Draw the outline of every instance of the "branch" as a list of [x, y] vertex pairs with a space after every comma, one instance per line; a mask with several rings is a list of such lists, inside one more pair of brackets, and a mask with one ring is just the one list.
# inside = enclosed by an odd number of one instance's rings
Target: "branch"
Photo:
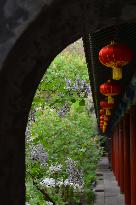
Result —
[[31, 177], [33, 181], [34, 186], [38, 189], [37, 190], [41, 192], [44, 196], [45, 201], [49, 201], [53, 203], [53, 205], [57, 205], [56, 204], [51, 198], [47, 192], [45, 192], [45, 190], [39, 187], [37, 181], [36, 183], [37, 180], [32, 174], [27, 171], [26, 171]]

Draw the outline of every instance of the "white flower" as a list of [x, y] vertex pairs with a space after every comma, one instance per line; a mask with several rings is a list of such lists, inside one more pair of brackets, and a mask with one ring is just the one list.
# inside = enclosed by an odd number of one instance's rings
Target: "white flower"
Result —
[[78, 184], [73, 184], [73, 187], [75, 191], [82, 192], [83, 186], [81, 186]]
[[46, 202], [47, 205], [53, 205], [53, 203], [51, 202]]
[[64, 186], [73, 186], [74, 184], [73, 183], [68, 180], [70, 179], [66, 179], [64, 182]]
[[57, 181], [56, 185], [60, 187], [64, 184], [63, 181]]
[[46, 186], [47, 187], [55, 187], [55, 179], [51, 178], [45, 178], [41, 183], [41, 184]]
[[68, 179], [67, 178], [64, 182], [64, 186], [68, 186], [70, 184]]
[[51, 165], [49, 168], [49, 170], [51, 174], [53, 174], [57, 172], [60, 172], [62, 169], [62, 165], [60, 164], [55, 166]]

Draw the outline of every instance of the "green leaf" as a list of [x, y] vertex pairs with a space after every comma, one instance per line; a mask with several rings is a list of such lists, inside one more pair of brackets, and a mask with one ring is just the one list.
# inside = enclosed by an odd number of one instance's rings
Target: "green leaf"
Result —
[[81, 106], [85, 106], [85, 100], [83, 99], [79, 101], [79, 105]]
[[76, 102], [76, 99], [72, 98], [74, 99], [71, 99], [71, 102], [74, 103]]

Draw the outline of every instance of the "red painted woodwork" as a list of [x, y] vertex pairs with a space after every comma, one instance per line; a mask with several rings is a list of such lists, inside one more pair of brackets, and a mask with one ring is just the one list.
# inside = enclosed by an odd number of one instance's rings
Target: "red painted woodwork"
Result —
[[130, 171], [130, 115], [128, 114], [126, 114], [124, 118], [123, 123], [124, 139], [124, 187], [125, 201], [126, 205], [131, 205], [131, 188]]
[[118, 147], [117, 154], [118, 152], [117, 161], [117, 169], [118, 167], [117, 172], [117, 179], [119, 187], [120, 185], [120, 146], [119, 142], [120, 144], [119, 137], [119, 125], [118, 123], [117, 130], [117, 149]]
[[115, 148], [114, 146], [115, 153], [114, 157], [115, 167], [115, 176], [117, 180], [117, 127], [114, 134], [115, 141], [114, 139], [115, 144], [114, 142]]
[[114, 146], [115, 140], [115, 135], [113, 133], [112, 140], [112, 169], [115, 176], [115, 144]]
[[117, 168], [118, 170], [117, 163], [118, 156], [117, 153], [118, 149], [117, 140], [117, 129], [116, 127], [115, 134], [115, 175], [117, 180]]
[[132, 106], [132, 107], [130, 111], [130, 159], [131, 175], [131, 205], [136, 205], [136, 106]]
[[119, 132], [118, 127], [117, 125], [115, 132], [115, 173], [116, 179], [119, 185]]
[[121, 120], [119, 124], [119, 170], [120, 174], [119, 172], [119, 178], [120, 190], [123, 194], [124, 190], [124, 140], [123, 125], [123, 121]]

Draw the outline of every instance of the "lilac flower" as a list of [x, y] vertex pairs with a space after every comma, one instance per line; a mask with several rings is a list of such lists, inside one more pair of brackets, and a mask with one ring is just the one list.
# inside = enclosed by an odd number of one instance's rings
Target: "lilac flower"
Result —
[[90, 92], [90, 86], [87, 86], [85, 91], [86, 91], [87, 94], [91, 93]]
[[65, 104], [58, 113], [58, 114], [60, 117], [64, 117], [69, 110], [69, 105], [67, 104]]
[[67, 178], [64, 182], [64, 186], [69, 186], [70, 184], [69, 180]]
[[74, 84], [72, 88], [72, 90], [73, 90], [77, 91], [78, 89], [78, 85], [76, 84]]
[[79, 186], [83, 186], [84, 183], [83, 178], [83, 173], [81, 169], [80, 171], [77, 167], [77, 162], [73, 160], [70, 158], [68, 158], [67, 162], [66, 160], [67, 166], [68, 179], [69, 183], [78, 184]]
[[57, 180], [53, 178], [45, 178], [40, 184], [45, 186], [48, 187], [57, 187], [55, 186], [60, 187], [63, 185], [64, 185], [64, 184], [63, 180]]
[[51, 178], [45, 178], [41, 183], [41, 185], [45, 185], [47, 187], [55, 187], [55, 179]]
[[[85, 80], [82, 80], [79, 78], [78, 77], [72, 85], [71, 80], [67, 79], [66, 80], [66, 90], [67, 88], [70, 92], [73, 91], [77, 92], [77, 95], [80, 97], [86, 97], [84, 98], [88, 97], [88, 95], [90, 92], [90, 87], [86, 82]], [[70, 94], [71, 96], [71, 93]]]
[[80, 79], [76, 79], [75, 82], [74, 86], [73, 87], [74, 90], [79, 90], [80, 83]]
[[71, 87], [71, 80], [69, 79], [65, 79], [66, 81], [66, 89], [70, 89]]
[[49, 168], [50, 173], [52, 174], [61, 172], [62, 168], [62, 165], [60, 164], [55, 166], [53, 165], [52, 164]]
[[56, 186], [61, 187], [63, 184], [64, 186], [63, 180], [60, 181], [60, 180], [56, 182]]
[[84, 90], [84, 89], [86, 85], [86, 81], [84, 80], [83, 79], [80, 83], [80, 89], [83, 90]]
[[96, 186], [96, 181], [93, 181], [92, 184], [92, 185], [93, 190]]
[[40, 162], [41, 166], [47, 165], [46, 164], [46, 163], [48, 160], [48, 154], [49, 153], [45, 152], [45, 150], [42, 144], [40, 144], [33, 146], [31, 149], [31, 158], [33, 161], [37, 161]]
[[53, 203], [51, 202], [47, 202], [46, 200], [46, 204], [49, 205], [53, 205]]
[[69, 186], [73, 188], [75, 192], [82, 192], [83, 187], [81, 184], [81, 186], [77, 183], [70, 182], [69, 179], [66, 179], [63, 184], [64, 184], [65, 188], [67, 186]]

